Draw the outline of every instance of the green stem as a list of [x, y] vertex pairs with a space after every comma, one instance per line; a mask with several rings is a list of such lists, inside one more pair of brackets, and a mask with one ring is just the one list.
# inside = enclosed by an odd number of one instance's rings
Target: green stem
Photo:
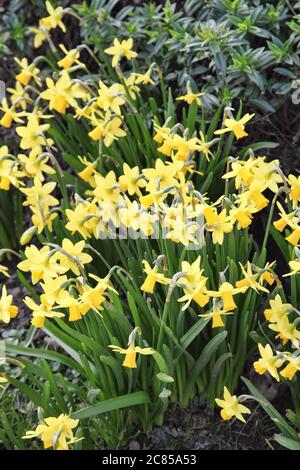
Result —
[[162, 343], [164, 335], [164, 328], [166, 325], [166, 323], [168, 315], [169, 306], [169, 302], [166, 302], [164, 308], [160, 326], [159, 335], [156, 349], [159, 351], [161, 350]]
[[275, 204], [279, 193], [276, 193], [272, 201], [268, 219], [266, 229], [262, 246], [261, 251], [260, 259], [262, 259], [264, 252], [266, 248], [271, 226], [273, 216], [274, 212]]

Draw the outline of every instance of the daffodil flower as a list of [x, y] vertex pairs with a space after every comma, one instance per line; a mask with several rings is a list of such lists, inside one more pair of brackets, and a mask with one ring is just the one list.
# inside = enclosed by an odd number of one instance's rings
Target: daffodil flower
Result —
[[240, 267], [243, 275], [244, 275], [244, 278], [236, 282], [236, 287], [239, 288], [246, 288], [246, 289], [250, 288], [256, 291], [256, 292], [260, 291], [267, 292], [268, 294], [269, 290], [268, 289], [262, 286], [257, 281], [261, 274], [261, 270], [257, 270], [259, 271], [255, 273], [252, 272], [252, 267], [250, 262], [248, 261], [246, 266], [246, 270], [243, 265], [239, 262]]
[[290, 186], [290, 191], [289, 196], [292, 201], [293, 205], [293, 208], [296, 208], [298, 203], [300, 200], [300, 176], [297, 177], [293, 175], [289, 175], [288, 178], [288, 182]]
[[270, 308], [264, 310], [264, 315], [267, 321], [274, 323], [278, 322], [281, 318], [285, 317], [291, 310], [293, 306], [289, 303], [283, 303], [279, 293], [277, 294], [274, 299], [270, 299]]
[[207, 292], [210, 297], [217, 298], [221, 298], [223, 302], [223, 308], [224, 312], [232, 311], [233, 310], [237, 307], [234, 301], [234, 297], [233, 296], [240, 293], [244, 293], [247, 289], [247, 287], [242, 287], [238, 288], [233, 286], [233, 285], [228, 282], [223, 282], [220, 286], [218, 291], [207, 291]]
[[18, 269], [25, 272], [31, 272], [32, 279], [32, 283], [35, 284], [41, 280], [53, 279], [59, 274], [64, 274], [66, 271], [66, 269], [58, 264], [57, 260], [52, 256], [50, 254], [50, 250], [49, 246], [44, 246], [39, 250], [35, 245], [31, 245], [25, 248], [25, 260], [21, 261], [18, 265]]
[[170, 279], [165, 277], [163, 274], [158, 272], [158, 268], [157, 264], [156, 264], [153, 269], [146, 260], [143, 260], [144, 270], [144, 272], [148, 275], [140, 288], [143, 291], [147, 293], [153, 293], [154, 289], [156, 283], [160, 283], [165, 285], [170, 283]]
[[135, 345], [134, 341], [130, 343], [130, 344], [127, 349], [114, 345], [107, 346], [113, 349], [111, 350], [120, 354], [124, 354], [125, 358], [122, 365], [125, 367], [132, 368], [137, 368], [137, 357], [136, 359], [137, 354], [146, 355], [153, 355], [155, 352], [155, 350], [149, 347], [147, 348], [141, 348]]
[[293, 260], [288, 262], [290, 269], [291, 267], [291, 272], [288, 273], [283, 275], [283, 277], [292, 276], [299, 273], [300, 271], [300, 261], [298, 258], [297, 260]]
[[138, 166], [131, 168], [127, 163], [123, 163], [123, 175], [121, 175], [119, 179], [119, 183], [124, 191], [129, 192], [127, 193], [131, 196], [135, 194], [141, 195], [140, 188], [145, 187], [146, 183], [145, 179], [143, 178], [141, 174]]
[[268, 344], [264, 347], [259, 342], [258, 347], [261, 357], [259, 360], [254, 362], [253, 366], [256, 372], [261, 375], [268, 371], [272, 377], [279, 381], [279, 375], [277, 370], [282, 364], [282, 360], [273, 355], [272, 347]]
[[43, 146], [47, 145], [48, 141], [44, 134], [44, 132], [48, 130], [50, 126], [49, 124], [40, 124], [39, 119], [37, 116], [33, 114], [29, 116], [26, 126], [21, 126], [16, 128], [17, 134], [22, 138], [20, 144], [20, 148], [24, 150], [37, 148], [40, 153]]
[[39, 77], [40, 70], [36, 67], [34, 63], [29, 64], [27, 58], [20, 59], [16, 58], [15, 57], [15, 62], [17, 63], [21, 70], [16, 76], [16, 80], [22, 84], [22, 85], [27, 86], [31, 80], [33, 78], [37, 85], [41, 87], [41, 80]]
[[121, 137], [125, 137], [126, 133], [121, 127], [123, 122], [121, 117], [117, 115], [112, 115], [108, 110], [104, 118], [105, 119], [100, 119], [94, 115], [91, 119], [92, 124], [95, 128], [89, 132], [89, 136], [96, 141], [102, 139], [106, 147], [109, 147], [113, 142]]
[[78, 427], [79, 420], [71, 419], [67, 414], [62, 414], [57, 417], [51, 417], [45, 418], [43, 422], [37, 426], [35, 430], [26, 432], [25, 436], [21, 437], [24, 439], [31, 439], [37, 437], [41, 439], [43, 443], [45, 449], [52, 447], [56, 450], [68, 450], [69, 446], [82, 439], [75, 438], [73, 432], [74, 428]]
[[224, 209], [218, 214], [213, 211], [211, 207], [207, 207], [204, 211], [204, 216], [207, 222], [206, 229], [207, 231], [212, 232], [212, 238], [214, 243], [222, 245], [223, 243], [225, 233], [230, 233], [233, 229], [233, 225], [230, 219], [230, 217], [227, 213], [226, 209]]
[[46, 7], [47, 11], [49, 14], [49, 16], [45, 17], [40, 20], [40, 24], [46, 28], [47, 30], [54, 29], [58, 27], [60, 27], [63, 32], [66, 32], [66, 28], [62, 21], [62, 19], [64, 15], [64, 10], [62, 6], [57, 6], [59, 7], [54, 8], [48, 0], [46, 2]]
[[13, 300], [13, 296], [7, 294], [7, 290], [5, 285], [3, 285], [2, 289], [2, 293], [0, 299], [0, 320], [5, 323], [7, 324], [9, 323], [11, 319], [16, 317], [18, 313], [18, 307], [12, 305]]
[[27, 296], [25, 297], [24, 302], [28, 308], [32, 310], [32, 319], [31, 324], [38, 328], [44, 328], [44, 323], [46, 318], [60, 318], [64, 317], [64, 314], [58, 311], [53, 309], [53, 305], [49, 304], [47, 301], [47, 297], [44, 293], [40, 297], [40, 304], [38, 304], [29, 297]]
[[202, 102], [200, 98], [198, 98], [206, 94], [202, 92], [196, 93], [195, 93], [190, 92], [186, 94], [175, 99], [179, 101], [184, 101], [188, 104], [192, 104], [195, 101], [199, 107], [202, 105]]
[[229, 391], [225, 385], [224, 388], [224, 398], [223, 400], [216, 398], [215, 400], [218, 406], [222, 408], [220, 414], [223, 420], [229, 420], [235, 417], [239, 420], [245, 423], [245, 418], [244, 420], [243, 414], [249, 414], [251, 413], [250, 409], [239, 403], [238, 399], [236, 395], [231, 395]]
[[0, 120], [0, 125], [6, 128], [10, 128], [12, 126], [13, 122], [19, 123], [23, 123], [24, 121], [20, 117], [24, 116], [24, 112], [19, 112], [15, 110], [16, 106], [13, 104], [9, 106], [6, 98], [4, 98], [1, 103], [0, 110], [4, 113]]
[[297, 223], [291, 222], [290, 225], [290, 229], [291, 227], [292, 231], [285, 239], [294, 246], [296, 247], [299, 243], [300, 237], [300, 225]]
[[214, 134], [219, 135], [223, 134], [227, 132], [233, 132], [236, 138], [239, 139], [244, 137], [248, 135], [245, 131], [245, 124], [252, 119], [255, 115], [256, 114], [252, 114], [246, 113], [241, 119], [237, 120], [230, 118], [225, 119], [224, 122], [225, 128], [215, 131]]
[[285, 378], [292, 380], [295, 375], [299, 370], [300, 372], [300, 356], [294, 356], [289, 354], [285, 354], [284, 356], [283, 354], [283, 359], [289, 363], [280, 371], [280, 375]]
[[132, 50], [133, 45], [133, 41], [131, 37], [127, 40], [125, 40], [125, 39], [120, 42], [117, 38], [115, 38], [112, 46], [104, 50], [105, 53], [113, 56], [112, 61], [112, 65], [113, 67], [117, 67], [121, 59], [124, 57], [128, 60], [130, 60], [136, 57], [137, 53], [136, 52]]
[[116, 114], [121, 114], [120, 106], [125, 105], [125, 90], [123, 86], [117, 83], [116, 83], [109, 87], [105, 85], [101, 80], [99, 83], [98, 97], [97, 100], [97, 105], [106, 112], [106, 111], [110, 110]]
[[78, 83], [73, 83], [67, 71], [63, 70], [60, 74], [60, 76], [56, 83], [52, 79], [48, 77], [46, 79], [47, 89], [40, 94], [40, 97], [44, 99], [49, 101], [49, 109], [54, 110], [61, 114], [65, 114], [67, 109], [71, 106], [75, 108], [77, 107], [77, 103], [76, 99], [81, 98], [85, 100], [88, 99], [87, 91]]
[[279, 210], [279, 214], [280, 218], [277, 220], [273, 222], [273, 224], [276, 229], [277, 230], [281, 232], [288, 226], [290, 226], [297, 221], [297, 217], [295, 217], [295, 211], [294, 211], [290, 213], [286, 213], [282, 205], [278, 202], [277, 201], [277, 206]]
[[49, 27], [47, 28], [45, 24], [41, 24], [41, 19], [39, 22], [39, 27], [29, 27], [28, 30], [32, 33], [34, 34], [33, 42], [34, 46], [35, 49], [39, 48], [46, 40], [48, 35]]
[[300, 332], [296, 326], [293, 322], [289, 322], [288, 316], [286, 314], [276, 321], [276, 323], [269, 324], [269, 328], [278, 334], [274, 338], [281, 338], [282, 344], [286, 344], [289, 340], [293, 344], [295, 348], [299, 348]]
[[59, 48], [64, 52], [65, 56], [57, 62], [58, 66], [66, 70], [67, 70], [75, 63], [78, 65], [85, 66], [79, 60], [80, 55], [80, 51], [76, 48], [68, 51], [64, 45], [60, 43]]
[[207, 278], [203, 278], [203, 279], [199, 281], [198, 285], [192, 288], [186, 288], [184, 289], [185, 295], [178, 299], [179, 302], [186, 302], [182, 309], [182, 311], [186, 310], [189, 306], [192, 301], [196, 302], [200, 307], [204, 307], [209, 301], [209, 297], [207, 293], [206, 282], [207, 282]]
[[233, 312], [229, 312], [221, 310], [219, 307], [215, 307], [211, 312], [203, 314], [200, 314], [199, 317], [208, 318], [212, 319], [212, 328], [224, 327], [224, 322], [222, 318], [222, 316], [231, 315], [235, 313]]
[[[92, 261], [92, 257], [88, 254], [83, 252], [86, 243], [82, 240], [74, 244], [68, 238], [64, 238], [62, 242], [62, 251], [58, 251], [53, 255], [53, 259], [59, 261], [59, 265], [64, 268], [66, 273], [69, 269], [77, 276], [81, 275], [80, 274], [78, 263], [82, 265], [90, 263]], [[74, 258], [74, 261], [71, 259]], [[75, 259], [77, 262], [76, 264]]]

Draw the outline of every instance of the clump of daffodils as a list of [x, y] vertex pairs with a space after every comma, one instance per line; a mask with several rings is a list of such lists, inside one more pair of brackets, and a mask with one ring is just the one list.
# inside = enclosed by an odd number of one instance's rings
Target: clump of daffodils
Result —
[[[171, 118], [162, 123], [158, 115], [154, 117], [151, 129], [154, 159], [138, 165], [119, 160], [109, 171], [105, 169], [105, 158], [112, 158], [108, 151], [124, 141], [130, 146], [132, 123], [127, 117], [129, 109], [134, 119], [144, 86], [155, 85], [155, 63], [144, 73], [121, 70], [124, 60], [128, 66], [137, 56], [132, 39], [115, 39], [112, 46], [104, 51], [111, 59], [117, 78], [113, 83], [107, 77], [93, 78], [81, 56], [82, 45], [70, 50], [60, 43], [58, 71], [45, 77], [41, 71], [38, 58], [30, 64], [26, 57], [16, 60], [18, 70], [14, 87], [8, 89], [9, 96], [1, 103], [0, 126], [14, 128], [20, 148], [14, 156], [4, 144], [0, 149], [0, 190], [8, 191], [13, 187], [22, 194], [23, 206], [30, 209], [30, 222], [20, 239], [24, 252], [17, 268], [29, 277], [38, 294], [23, 299], [34, 327], [43, 328], [56, 319], [79, 322], [92, 312], [100, 315], [106, 304], [112, 303], [111, 295], [117, 295], [112, 280], [114, 267], [103, 278], [91, 272], [95, 250], [91, 244], [96, 240], [133, 234], [138, 238], [160, 238], [184, 249], [177, 272], [173, 272], [160, 262], [167, 257], [165, 253], [156, 259], [150, 249], [140, 257], [141, 277], [140, 289], [149, 304], [157, 291], [164, 293], [166, 305], [175, 294], [178, 312], [185, 312], [192, 306], [199, 317], [205, 319], [214, 332], [238, 320], [240, 299], [254, 293], [269, 296], [269, 308], [264, 310], [264, 318], [274, 340], [272, 344], [258, 344], [259, 357], [252, 365], [258, 374], [269, 373], [276, 381], [293, 379], [300, 370], [300, 336], [298, 310], [285, 300], [275, 263], [259, 259], [236, 264], [237, 278], [233, 281], [228, 268], [214, 276], [204, 265], [202, 256], [187, 257], [189, 247], [200, 250], [209, 245], [220, 251], [236, 233], [247, 234], [258, 213], [269, 208], [269, 218], [263, 245], [264, 250], [271, 228], [288, 243], [293, 258], [289, 262], [290, 271], [285, 276], [293, 280], [300, 272], [300, 177], [283, 174], [278, 161], [251, 153], [247, 159], [229, 157], [221, 182], [225, 184], [225, 193], [215, 201], [203, 190], [199, 162], [213, 163], [224, 134], [231, 133], [237, 140], [247, 136], [246, 127], [255, 114], [247, 114], [237, 119], [229, 108], [225, 110], [223, 122], [213, 138], [198, 129], [192, 132], [179, 122], [171, 125]], [[66, 117], [74, 119], [86, 130], [86, 138], [98, 154], [76, 155], [78, 191], [71, 184], [66, 187], [51, 123]], [[79, 422], [62, 413], [59, 417], [48, 417], [24, 438], [40, 437], [45, 447], [65, 450], [77, 440], [73, 433]], [[137, 369], [142, 356], [155, 356], [157, 350], [145, 344], [137, 345], [138, 328], [134, 328], [127, 344], [114, 338], [108, 346], [122, 361], [123, 368]], [[53, 46], [50, 32], [58, 27], [65, 32], [63, 17], [69, 11], [46, 2], [48, 14], [33, 31], [36, 49], [46, 40]], [[234, 417], [244, 422], [244, 415], [251, 411], [225, 387], [223, 399], [215, 398], [223, 419], [228, 420]], [[0, 300], [0, 320], [6, 324], [19, 313], [11, 295], [3, 284]], [[189, 82], [186, 94], [176, 98], [185, 106], [203, 106], [202, 97], [206, 93], [191, 89]], [[56, 243], [54, 227], [58, 221], [62, 221], [66, 234], [60, 243]], [[0, 276], [9, 277], [8, 268], [0, 264]], [[161, 328], [157, 344], [159, 351], [163, 332]], [[91, 57], [99, 61], [92, 51]]]

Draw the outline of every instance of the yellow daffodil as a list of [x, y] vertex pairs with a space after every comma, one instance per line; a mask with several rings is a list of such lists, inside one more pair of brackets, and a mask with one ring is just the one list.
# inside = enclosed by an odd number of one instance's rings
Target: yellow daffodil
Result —
[[280, 338], [283, 344], [286, 344], [290, 340], [294, 347], [299, 348], [300, 332], [297, 328], [295, 324], [290, 322], [287, 315], [286, 315], [278, 319], [276, 323], [269, 324], [269, 328], [279, 334], [275, 335], [275, 339]]
[[288, 262], [290, 269], [291, 267], [291, 272], [287, 273], [288, 274], [283, 275], [283, 277], [290, 276], [292, 276], [299, 273], [300, 271], [300, 261], [298, 258], [297, 260], [293, 260]]
[[281, 318], [287, 315], [292, 308], [292, 305], [288, 303], [283, 303], [281, 298], [279, 294], [277, 294], [273, 300], [270, 300], [270, 307], [269, 309], [265, 309], [264, 314], [265, 317], [267, 321], [274, 323], [278, 322]]
[[17, 127], [16, 130], [17, 134], [22, 138], [20, 144], [20, 148], [24, 150], [29, 149], [33, 149], [37, 148], [37, 151], [42, 152], [42, 146], [47, 145], [48, 141], [44, 134], [44, 132], [48, 130], [50, 126], [49, 124], [40, 124], [39, 118], [35, 115], [30, 115], [27, 122], [26, 126]]
[[260, 181], [256, 179], [250, 184], [249, 189], [249, 190], [244, 192], [240, 197], [241, 201], [244, 198], [254, 203], [257, 211], [259, 211], [265, 208], [269, 203], [269, 201], [263, 194], [266, 188], [266, 184], [261, 182]]
[[233, 310], [237, 307], [234, 301], [234, 297], [233, 296], [238, 294], [240, 293], [244, 293], [247, 289], [247, 287], [236, 288], [231, 284], [228, 282], [223, 282], [220, 286], [218, 291], [208, 291], [208, 295], [211, 297], [216, 298], [221, 298], [223, 302], [223, 308], [224, 312], [232, 311]]
[[100, 87], [98, 91], [97, 105], [105, 111], [111, 110], [114, 114], [121, 114], [120, 106], [122, 106], [125, 102], [124, 93], [125, 91], [123, 86], [117, 83], [116, 83], [109, 87], [105, 85], [101, 80], [99, 83]]
[[41, 234], [46, 226], [51, 233], [53, 229], [53, 222], [56, 217], [57, 217], [57, 213], [55, 212], [47, 206], [45, 207], [38, 207], [30, 206], [30, 210], [32, 211], [32, 215], [31, 220], [32, 220], [32, 224], [36, 227], [38, 234]]
[[148, 192], [152, 192], [166, 188], [168, 186], [176, 185], [176, 179], [173, 177], [176, 175], [177, 169], [174, 164], [167, 165], [160, 159], [155, 160], [155, 168], [151, 168], [143, 169], [142, 172], [148, 181], [146, 188]]
[[156, 133], [153, 138], [153, 140], [159, 144], [162, 144], [164, 140], [170, 137], [172, 130], [171, 128], [164, 126], [159, 126], [155, 121], [154, 123], [154, 128]]
[[[10, 93], [10, 98], [11, 102], [14, 106], [15, 109], [20, 108], [24, 111], [26, 110], [27, 104], [27, 103], [31, 103], [32, 101], [29, 95], [25, 90], [21, 83], [17, 81], [15, 84], [15, 88], [8, 87], [6, 92]], [[3, 100], [2, 103], [3, 105]]]
[[19, 112], [15, 110], [16, 106], [13, 104], [9, 106], [6, 98], [4, 98], [1, 103], [0, 110], [4, 113], [1, 118], [0, 121], [0, 125], [6, 128], [10, 128], [14, 122], [18, 123], [22, 123], [24, 122], [21, 118], [21, 116], [24, 116], [24, 112]]
[[15, 62], [17, 63], [21, 70], [15, 77], [18, 82], [25, 86], [29, 84], [32, 78], [36, 83], [39, 87], [41, 84], [41, 80], [39, 77], [40, 70], [36, 67], [34, 63], [29, 64], [27, 58], [20, 59], [16, 58], [15, 57]]
[[199, 152], [204, 154], [208, 162], [213, 156], [213, 154], [210, 149], [210, 148], [214, 143], [217, 139], [210, 141], [206, 141], [206, 139], [202, 131], [200, 131], [200, 138], [198, 138], [197, 145], [198, 143], [197, 149]]
[[187, 261], [183, 261], [181, 266], [181, 270], [184, 275], [180, 278], [179, 282], [181, 286], [192, 289], [198, 286], [199, 282], [206, 278], [203, 275], [203, 269], [200, 268], [201, 258], [199, 255], [196, 260], [192, 263], [190, 263]]
[[282, 205], [278, 202], [277, 201], [277, 206], [279, 210], [279, 214], [280, 218], [277, 220], [273, 222], [274, 227], [279, 231], [282, 232], [286, 227], [291, 225], [292, 224], [297, 221], [297, 217], [295, 217], [295, 211], [294, 211], [290, 213], [286, 213]]
[[280, 371], [280, 375], [285, 378], [292, 380], [295, 374], [299, 371], [300, 371], [300, 356], [296, 356], [288, 355], [287, 354], [283, 356], [284, 360], [288, 362], [288, 364]]
[[224, 209], [218, 214], [208, 207], [204, 211], [204, 216], [207, 222], [206, 231], [212, 232], [212, 236], [213, 242], [222, 245], [224, 238], [224, 233], [229, 233], [233, 230], [233, 225], [230, 219], [230, 217], [227, 213], [226, 209]]
[[185, 246], [187, 246], [191, 243], [197, 244], [197, 240], [194, 235], [198, 230], [198, 226], [196, 222], [185, 223], [187, 222], [178, 218], [170, 223], [169, 231], [166, 234], [166, 238], [171, 240], [176, 243], [181, 243]]
[[35, 49], [39, 48], [46, 40], [48, 35], [49, 28], [42, 24], [40, 19], [39, 23], [39, 27], [30, 27], [28, 28], [29, 32], [33, 33], [34, 34], [33, 43]]
[[131, 196], [135, 194], [141, 195], [140, 188], [145, 187], [146, 183], [144, 179], [140, 173], [138, 166], [131, 168], [127, 163], [123, 163], [123, 175], [121, 175], [119, 179], [119, 183], [124, 191], [129, 192], [127, 193]]
[[290, 225], [290, 229], [291, 227], [292, 231], [285, 239], [294, 246], [296, 246], [299, 244], [300, 236], [300, 225], [297, 224], [299, 223], [295, 223], [291, 222]]
[[44, 323], [46, 318], [59, 318], [64, 317], [64, 314], [53, 309], [53, 305], [52, 305], [47, 302], [45, 294], [40, 295], [40, 304], [38, 304], [29, 297], [27, 296], [25, 297], [24, 302], [28, 308], [32, 310], [32, 319], [31, 324], [38, 328], [44, 328]]
[[185, 161], [189, 158], [191, 154], [197, 150], [200, 150], [199, 139], [196, 137], [190, 139], [186, 139], [175, 133], [171, 139], [167, 138], [164, 142], [162, 146], [157, 149], [159, 151], [164, 154], [168, 156], [172, 156], [173, 160]]
[[51, 279], [55, 278], [59, 274], [65, 274], [66, 269], [58, 264], [56, 259], [50, 254], [50, 250], [49, 246], [44, 246], [39, 250], [35, 245], [31, 245], [25, 248], [25, 255], [26, 259], [20, 262], [17, 267], [22, 271], [27, 272], [31, 272], [32, 282], [34, 285], [41, 280], [47, 281], [47, 279]]
[[232, 223], [237, 222], [238, 229], [244, 229], [248, 227], [252, 222], [253, 214], [258, 211], [257, 210], [256, 205], [246, 200], [238, 200], [237, 203], [240, 204], [236, 207], [231, 208], [229, 212], [229, 216]]
[[186, 302], [184, 306], [182, 307], [182, 311], [186, 310], [189, 306], [192, 301], [196, 302], [200, 307], [204, 307], [209, 301], [209, 297], [207, 293], [206, 282], [207, 282], [207, 278], [202, 278], [204, 279], [200, 280], [198, 284], [192, 288], [188, 288], [190, 287], [184, 289], [185, 295], [179, 298], [178, 301], [181, 302]]
[[95, 188], [93, 192], [94, 196], [98, 202], [103, 201], [111, 203], [115, 203], [119, 202], [121, 190], [119, 185], [117, 183], [115, 171], [111, 170], [106, 176], [101, 176], [103, 175], [97, 173], [95, 176]]
[[255, 273], [252, 272], [252, 267], [250, 262], [248, 261], [245, 269], [241, 263], [239, 262], [240, 267], [243, 275], [245, 275], [243, 279], [236, 282], [236, 287], [239, 288], [246, 288], [246, 289], [250, 288], [258, 292], [258, 291], [269, 292], [268, 289], [262, 286], [257, 281], [261, 274], [261, 270], [259, 270]]
[[107, 289], [108, 289], [118, 294], [116, 290], [111, 286], [110, 281], [110, 277], [109, 275], [102, 279], [95, 275], [91, 274], [90, 273], [90, 277], [97, 281], [96, 287], [92, 287], [85, 283], [78, 286], [79, 296], [78, 298], [74, 298], [68, 293], [64, 291], [62, 295], [59, 300], [59, 305], [63, 307], [68, 307], [70, 315], [69, 321], [74, 321], [78, 320], [90, 310], [93, 310], [98, 313], [103, 309], [102, 305], [105, 300], [105, 296], [103, 295]]
[[140, 288], [143, 291], [149, 293], [153, 293], [154, 289], [156, 283], [160, 283], [165, 285], [170, 283], [170, 279], [165, 277], [163, 274], [158, 272], [158, 268], [157, 264], [156, 264], [153, 269], [146, 260], [143, 260], [144, 270], [144, 271], [147, 275], [146, 279], [145, 280]]
[[66, 286], [67, 282], [67, 276], [63, 275], [64, 276], [59, 276], [53, 279], [47, 279], [47, 282], [41, 284], [44, 293], [44, 297], [43, 297], [48, 304], [49, 305], [53, 305], [56, 303], [60, 305], [60, 301], [61, 299], [64, 295], [64, 287]]
[[235, 184], [236, 190], [240, 188], [242, 184], [249, 186], [254, 179], [253, 168], [257, 161], [253, 158], [249, 158], [248, 160], [244, 161], [231, 161], [231, 170], [222, 176], [223, 179], [235, 178]]
[[75, 63], [78, 65], [83, 65], [79, 60], [80, 55], [80, 51], [76, 48], [68, 51], [64, 45], [60, 44], [59, 46], [65, 55], [64, 57], [57, 62], [57, 65], [61, 68], [67, 70]]
[[103, 140], [106, 147], [109, 147], [113, 142], [121, 137], [125, 137], [126, 133], [121, 127], [123, 122], [121, 117], [113, 115], [112, 116], [108, 110], [103, 120], [95, 117], [96, 116], [92, 117], [91, 121], [94, 128], [93, 130], [89, 132], [89, 136], [94, 140]]
[[69, 321], [76, 321], [81, 320], [84, 315], [86, 315], [91, 308], [89, 304], [83, 303], [79, 296], [77, 290], [76, 293], [77, 297], [75, 297], [68, 291], [61, 289], [59, 291], [58, 304], [60, 308], [67, 308], [69, 311]]
[[289, 194], [289, 196], [291, 199], [293, 204], [293, 208], [297, 207], [297, 205], [300, 201], [300, 176], [297, 177], [293, 175], [289, 175], [288, 178], [288, 182], [290, 186], [291, 190]]
[[62, 414], [57, 417], [51, 417], [45, 418], [42, 424], [39, 424], [34, 431], [27, 431], [23, 439], [31, 439], [37, 437], [41, 439], [43, 443], [45, 449], [52, 447], [56, 450], [68, 450], [69, 446], [82, 439], [74, 438], [73, 430], [78, 426], [79, 420], [71, 419], [67, 414]]
[[36, 178], [42, 182], [44, 179], [44, 174], [42, 173], [49, 174], [55, 174], [55, 169], [47, 164], [49, 160], [49, 155], [45, 154], [40, 154], [38, 147], [35, 147], [29, 154], [28, 156], [24, 154], [19, 154], [18, 159], [21, 163], [24, 170], [27, 176], [31, 178]]
[[49, 77], [46, 78], [47, 90], [43, 91], [39, 96], [44, 99], [49, 101], [49, 106], [50, 110], [54, 110], [61, 114], [65, 114], [66, 110], [71, 106], [75, 108], [77, 107], [76, 99], [81, 98], [86, 100], [87, 93], [79, 83], [73, 83], [67, 71], [63, 70], [60, 74], [60, 78], [58, 79], [56, 83]]
[[198, 98], [206, 94], [204, 93], [196, 93], [188, 92], [188, 93], [184, 95], [177, 98], [175, 99], [179, 101], [184, 101], [188, 104], [192, 104], [195, 101], [199, 107], [200, 105], [201, 107], [202, 103], [202, 102], [200, 98]]
[[54, 206], [59, 204], [59, 200], [57, 199], [51, 194], [54, 190], [56, 186], [56, 182], [50, 182], [43, 184], [36, 176], [33, 181], [33, 185], [27, 188], [21, 188], [20, 191], [26, 196], [26, 200], [23, 203], [24, 207], [29, 205], [46, 211], [49, 207]]
[[58, 251], [54, 254], [53, 258], [59, 261], [59, 265], [63, 268], [65, 268], [65, 271], [71, 270], [76, 276], [80, 276], [80, 271], [78, 265], [79, 264], [83, 265], [92, 262], [92, 257], [88, 254], [83, 252], [85, 245], [85, 241], [80, 241], [74, 244], [69, 239], [65, 238], [62, 242], [62, 248], [65, 253]]
[[136, 82], [135, 73], [131, 74], [126, 78], [124, 80], [124, 88], [129, 96], [133, 101], [135, 101], [140, 92], [140, 88], [137, 86]]
[[216, 306], [211, 312], [204, 314], [200, 314], [199, 317], [208, 318], [212, 319], [212, 328], [222, 327], [224, 326], [224, 322], [222, 318], [222, 316], [231, 315], [235, 313], [233, 312], [229, 312], [221, 310], [220, 308]]
[[96, 170], [98, 162], [98, 158], [94, 162], [90, 162], [85, 156], [82, 157], [78, 156], [78, 158], [84, 166], [84, 169], [79, 172], [78, 171], [78, 176], [84, 181], [88, 183], [91, 183], [92, 178]]
[[17, 187], [23, 184], [20, 180], [24, 175], [22, 171], [19, 171], [18, 167], [18, 163], [16, 160], [12, 160], [10, 155], [8, 155], [8, 147], [3, 145], [0, 149], [0, 189], [5, 190], [9, 190], [11, 184]]
[[46, 8], [49, 15], [49, 16], [45, 17], [40, 20], [40, 24], [46, 28], [47, 30], [54, 29], [58, 27], [60, 27], [63, 32], [66, 32], [66, 28], [62, 21], [62, 19], [64, 15], [64, 11], [62, 6], [57, 6], [59, 7], [54, 8], [48, 0], [46, 2]]
[[233, 132], [236, 138], [239, 139], [244, 137], [248, 135], [245, 131], [245, 124], [253, 118], [255, 114], [251, 114], [247, 113], [241, 119], [237, 120], [230, 118], [225, 119], [224, 122], [225, 128], [215, 131], [214, 134], [219, 135], [223, 134], [227, 132]]
[[11, 319], [16, 317], [18, 313], [18, 307], [12, 305], [13, 300], [13, 296], [7, 294], [7, 290], [5, 285], [3, 285], [2, 289], [2, 293], [0, 299], [0, 320], [5, 323], [7, 324], [9, 323]]
[[151, 66], [147, 72], [143, 74], [139, 73], [134, 73], [135, 83], [137, 84], [141, 84], [145, 85], [149, 84], [154, 85], [155, 83], [153, 79], [151, 77], [152, 69]]
[[117, 67], [121, 59], [124, 57], [128, 60], [130, 60], [136, 57], [137, 53], [136, 52], [132, 50], [133, 45], [133, 41], [130, 37], [127, 41], [125, 39], [120, 42], [117, 38], [115, 38], [112, 46], [108, 48], [103, 51], [107, 54], [113, 56], [112, 61], [112, 65], [113, 67]]
[[[86, 239], [90, 237], [90, 231], [87, 223], [92, 217], [94, 218], [90, 212], [90, 207], [93, 211], [93, 206], [87, 205], [83, 203], [76, 204], [75, 210], [68, 209], [67, 208], [65, 212], [68, 219], [68, 223], [66, 225], [67, 230], [73, 233], [78, 231], [83, 238]], [[97, 219], [94, 223], [97, 224]]]
[[282, 360], [273, 355], [272, 347], [268, 344], [264, 347], [259, 342], [258, 347], [261, 357], [259, 360], [254, 362], [253, 366], [256, 372], [261, 375], [268, 371], [272, 377], [279, 381], [279, 375], [277, 370], [282, 364]]
[[239, 420], [245, 423], [245, 418], [244, 420], [243, 414], [249, 414], [251, 413], [250, 409], [239, 403], [238, 399], [235, 395], [231, 395], [229, 391], [225, 385], [224, 388], [224, 398], [223, 400], [216, 398], [215, 400], [218, 406], [222, 408], [220, 414], [223, 420], [229, 420], [235, 417]]
[[134, 341], [129, 344], [128, 348], [125, 349], [115, 345], [109, 345], [113, 352], [116, 352], [120, 354], [124, 354], [125, 358], [122, 365], [125, 367], [130, 368], [137, 368], [137, 357], [136, 359], [137, 354], [146, 355], [153, 355], [155, 352], [155, 350], [149, 347], [147, 348], [141, 348], [135, 345]]

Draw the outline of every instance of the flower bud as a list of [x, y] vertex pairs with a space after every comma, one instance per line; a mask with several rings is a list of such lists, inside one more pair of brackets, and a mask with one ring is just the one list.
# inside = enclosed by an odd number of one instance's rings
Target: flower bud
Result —
[[20, 243], [21, 245], [25, 245], [30, 242], [33, 237], [37, 232], [37, 228], [34, 226], [32, 226], [23, 233], [20, 239]]

